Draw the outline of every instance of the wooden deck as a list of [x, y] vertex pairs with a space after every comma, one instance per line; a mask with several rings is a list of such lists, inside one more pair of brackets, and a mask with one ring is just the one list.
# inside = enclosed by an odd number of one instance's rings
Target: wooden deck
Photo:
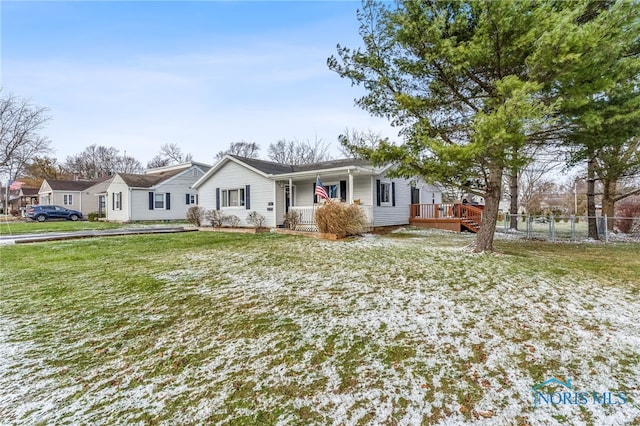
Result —
[[432, 228], [442, 229], [460, 232], [466, 229], [472, 232], [477, 233], [480, 228], [481, 219], [483, 210], [481, 206], [466, 204], [451, 203], [453, 204], [415, 204], [411, 205], [409, 223], [416, 226], [422, 226]]

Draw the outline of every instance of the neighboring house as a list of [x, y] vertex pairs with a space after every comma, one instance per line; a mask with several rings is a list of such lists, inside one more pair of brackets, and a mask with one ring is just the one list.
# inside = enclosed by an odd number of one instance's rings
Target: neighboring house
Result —
[[95, 193], [87, 190], [99, 181], [67, 180], [44, 179], [38, 192], [39, 200], [39, 205], [58, 205], [70, 209], [78, 210], [85, 215], [89, 213], [97, 211], [97, 201]]
[[265, 216], [267, 227], [283, 226], [285, 214], [291, 210], [302, 213], [302, 226], [314, 228], [314, 211], [321, 204], [315, 195], [316, 177], [320, 179], [331, 198], [351, 204], [359, 204], [365, 214], [370, 227], [377, 227], [409, 224], [410, 203], [441, 203], [442, 191], [434, 186], [422, 184], [412, 186], [410, 180], [385, 176], [390, 167], [381, 168], [374, 167], [367, 161], [359, 159], [336, 160], [306, 165], [284, 165], [268, 161], [245, 158], [228, 154], [192, 186], [198, 190], [200, 206], [208, 210], [221, 210], [227, 215], [234, 215], [240, 218], [242, 226], [248, 226], [247, 217], [252, 210]]
[[17, 190], [13, 190], [9, 192], [9, 210], [12, 214], [24, 216], [27, 207], [38, 204], [38, 189], [22, 187]]
[[182, 164], [147, 170], [145, 174], [136, 174], [116, 173], [108, 179], [95, 185], [88, 190], [96, 195], [96, 207], [94, 211], [107, 220], [120, 222], [158, 220], [176, 220], [185, 219], [187, 210], [198, 203], [197, 191], [190, 187], [208, 171], [210, 166], [201, 163], [189, 162]]

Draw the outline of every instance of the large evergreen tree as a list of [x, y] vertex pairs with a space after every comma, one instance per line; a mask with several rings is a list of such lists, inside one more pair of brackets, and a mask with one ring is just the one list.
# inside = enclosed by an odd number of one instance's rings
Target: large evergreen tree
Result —
[[[362, 149], [361, 154], [377, 163], [397, 162], [397, 174], [404, 176], [418, 175], [463, 189], [485, 198], [485, 208], [475, 247], [476, 251], [493, 251], [493, 241], [504, 170], [516, 170], [529, 161], [530, 147], [562, 139], [568, 130], [557, 118], [565, 95], [554, 84], [583, 51], [584, 44], [577, 34], [562, 33], [569, 9], [582, 17], [590, 7], [589, 2], [449, 2], [404, 0], [394, 4], [366, 1], [358, 15], [364, 47], [355, 50], [338, 46], [338, 55], [328, 59], [329, 67], [340, 75], [365, 88], [368, 93], [355, 101], [358, 105], [373, 114], [391, 119], [393, 124], [400, 127], [404, 143], [397, 145], [382, 142], [377, 149]], [[590, 89], [581, 86], [577, 92], [583, 97]]]

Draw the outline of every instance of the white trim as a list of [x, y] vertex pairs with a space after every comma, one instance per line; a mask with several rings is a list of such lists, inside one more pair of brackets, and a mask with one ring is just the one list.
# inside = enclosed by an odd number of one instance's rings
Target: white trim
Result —
[[268, 175], [261, 171], [252, 167], [241, 161], [229, 155], [227, 155], [217, 163], [214, 166], [192, 185], [192, 188], [197, 189], [206, 181], [217, 171], [230, 161], [242, 166], [266, 178], [271, 178], [271, 175]]

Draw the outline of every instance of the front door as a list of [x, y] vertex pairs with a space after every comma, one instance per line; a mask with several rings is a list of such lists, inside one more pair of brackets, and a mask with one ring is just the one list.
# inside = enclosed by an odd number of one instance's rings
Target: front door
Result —
[[104, 195], [99, 195], [98, 198], [98, 217], [102, 218], [106, 217], [106, 196]]
[[[285, 213], [289, 213], [290, 202], [295, 199], [295, 186], [291, 187], [289, 185], [285, 185], [284, 195], [285, 199], [284, 201], [285, 207]], [[295, 200], [294, 203], [295, 205]]]
[[420, 190], [419, 188], [411, 187], [411, 204], [420, 204]]

